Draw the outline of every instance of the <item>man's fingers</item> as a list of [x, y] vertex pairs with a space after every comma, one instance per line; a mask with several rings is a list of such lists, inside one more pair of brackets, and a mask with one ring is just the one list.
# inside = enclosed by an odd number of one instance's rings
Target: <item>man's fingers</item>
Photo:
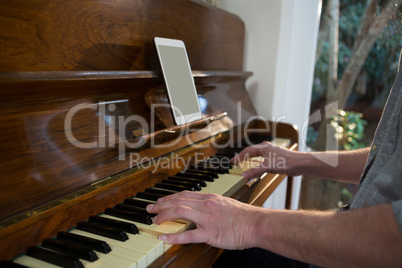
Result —
[[253, 168], [250, 169], [246, 171], [241, 175], [243, 175], [245, 179], [251, 179], [256, 177], [260, 177], [263, 173], [267, 172], [266, 168], [264, 168], [261, 164], [260, 166]]
[[239, 163], [245, 160], [247, 160], [251, 158], [252, 157], [259, 156], [263, 156], [262, 151], [262, 150], [266, 150], [269, 147], [270, 143], [266, 142], [255, 145], [251, 146], [250, 146], [241, 151], [240, 153], [231, 159], [231, 162], [235, 163]]
[[243, 162], [243, 161], [255, 156], [260, 156], [260, 152], [259, 149], [254, 147], [255, 146], [250, 146], [241, 151], [240, 153], [235, 156], [230, 160], [231, 162], [236, 164], [237, 163]]
[[168, 243], [173, 244], [177, 244], [198, 243], [203, 243], [207, 242], [207, 237], [206, 237], [204, 232], [200, 229], [195, 229], [193, 230], [185, 231], [185, 232], [177, 234], [167, 234], [161, 235], [160, 234], [159, 239], [163, 240]]
[[209, 204], [215, 201], [211, 200], [199, 200], [195, 199], [179, 198], [174, 198], [176, 199], [168, 200], [164, 200], [155, 204], [148, 205], [146, 210], [150, 213], [159, 213], [162, 211], [173, 208], [177, 208], [181, 206], [188, 207], [190, 207], [197, 210], [202, 210], [203, 208], [210, 207]]
[[197, 200], [201, 200], [209, 198], [207, 194], [197, 192], [187, 191], [182, 191], [182, 192], [166, 196], [158, 200], [158, 202], [165, 201], [170, 201], [179, 198], [193, 199]]
[[[205, 215], [203, 214], [198, 210], [185, 206], [175, 206], [177, 207], [164, 208], [160, 211], [158, 215], [153, 218], [153, 222], [156, 224], [160, 224], [164, 222], [173, 220], [182, 219], [190, 221], [195, 223], [196, 224], [202, 224], [204, 223]], [[158, 211], [158, 204], [154, 206], [157, 207], [156, 211]], [[152, 211], [154, 210], [149, 210]]]

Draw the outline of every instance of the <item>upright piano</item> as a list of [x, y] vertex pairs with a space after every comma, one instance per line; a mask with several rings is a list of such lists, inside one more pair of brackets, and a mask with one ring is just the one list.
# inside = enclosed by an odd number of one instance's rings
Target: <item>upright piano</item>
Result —
[[[217, 192], [260, 207], [283, 179], [283, 175], [267, 174], [248, 183], [242, 179], [238, 167], [228, 167], [220, 174], [212, 160], [226, 159], [240, 150], [242, 146], [267, 140], [286, 140], [289, 149], [297, 149], [298, 134], [295, 126], [259, 119], [246, 90], [245, 81], [253, 74], [243, 70], [245, 26], [237, 16], [195, 0], [10, 0], [0, 2], [0, 112], [1, 175], [0, 186], [0, 260], [3, 267], [18, 263], [34, 267], [44, 267], [47, 262], [67, 267], [71, 265], [77, 268], [77, 254], [97, 254], [99, 261], [84, 260], [80, 263], [87, 267], [166, 267], [204, 267], [212, 264], [221, 250], [204, 244], [177, 245], [173, 246], [155, 242], [157, 234], [165, 227], [147, 223], [150, 215], [145, 215], [141, 207], [145, 200], [152, 202], [152, 197], [186, 189], [194, 190], [192, 179], [205, 183], [202, 191]], [[179, 39], [185, 42], [196, 85], [203, 118], [189, 125], [176, 126], [171, 115], [153, 41], [154, 36]], [[145, 242], [137, 242], [145, 247], [137, 253], [130, 253], [129, 249], [118, 251], [119, 245], [133, 241], [141, 236], [145, 236]], [[170, 222], [181, 231], [188, 227], [189, 222]], [[94, 234], [95, 240], [81, 239], [84, 233]], [[120, 236], [117, 247], [113, 242], [117, 229]], [[138, 208], [130, 200], [142, 201]], [[137, 262], [132, 259], [134, 255], [143, 258]], [[77, 252], [67, 252], [70, 247], [77, 248]], [[214, 182], [204, 180], [216, 175]], [[151, 243], [155, 243], [157, 249], [149, 249]], [[174, 187], [161, 191], [166, 184]], [[116, 262], [105, 259], [109, 254]], [[153, 252], [149, 257], [142, 251]], [[287, 187], [291, 190], [291, 178]], [[196, 169], [191, 176], [190, 168]], [[179, 176], [189, 181], [180, 181]], [[233, 176], [233, 184], [228, 184]]]

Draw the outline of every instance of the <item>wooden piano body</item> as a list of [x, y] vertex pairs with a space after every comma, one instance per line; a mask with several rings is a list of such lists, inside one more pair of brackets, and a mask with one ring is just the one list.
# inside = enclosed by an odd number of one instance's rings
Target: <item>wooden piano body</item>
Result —
[[[291, 149], [297, 148], [297, 131], [291, 125], [253, 120], [256, 113], [245, 88], [245, 81], [252, 74], [243, 70], [245, 28], [243, 22], [236, 16], [197, 1], [175, 0], [54, 0], [11, 0], [0, 2], [0, 89], [1, 93], [0, 104], [1, 175], [0, 188], [0, 259], [11, 259], [24, 252], [27, 248], [70, 228], [146, 188], [183, 169], [186, 161], [194, 161], [194, 157], [213, 155], [217, 150], [216, 144], [230, 144], [251, 133], [289, 139]], [[207, 120], [223, 113], [228, 116], [219, 117], [204, 128], [173, 139], [166, 132], [163, 140], [168, 146], [149, 146], [127, 148], [124, 139], [133, 145], [139, 139], [133, 134], [160, 133], [175, 126], [168, 110], [163, 105], [151, 110], [151, 104], [167, 104], [165, 90], [152, 40], [156, 36], [179, 39], [185, 42], [193, 72], [204, 118]], [[169, 265], [180, 267], [194, 265], [207, 265], [213, 262], [219, 250], [203, 244], [174, 246], [152, 264], [156, 267]], [[259, 206], [285, 177], [270, 174], [252, 187], [237, 184], [228, 195]], [[136, 159], [150, 160], [142, 165], [137, 165]], [[175, 163], [164, 169], [160, 163]], [[178, 158], [186, 160], [177, 163]]]

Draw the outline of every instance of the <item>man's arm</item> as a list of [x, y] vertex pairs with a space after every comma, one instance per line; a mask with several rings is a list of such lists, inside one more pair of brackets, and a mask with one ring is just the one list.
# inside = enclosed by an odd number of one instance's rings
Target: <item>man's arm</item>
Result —
[[370, 148], [344, 152], [316, 152], [310, 153], [293, 151], [271, 144], [273, 143], [265, 142], [264, 143], [248, 147], [231, 160], [232, 162], [239, 163], [252, 157], [261, 156], [266, 160], [258, 167], [246, 171], [243, 176], [248, 179], [262, 175], [265, 172], [292, 175], [301, 175], [303, 174], [322, 177], [337, 180], [354, 183], [358, 183], [368, 156]]
[[319, 212], [274, 210], [259, 212], [258, 223], [255, 230], [256, 246], [264, 248], [285, 256], [320, 266], [333, 267], [400, 267], [402, 260], [402, 238], [390, 204], [381, 204], [376, 206], [348, 211], [336, 212]]
[[183, 192], [160, 199], [157, 204], [147, 207], [148, 211], [160, 214], [153, 219], [156, 224], [175, 219], [187, 219], [197, 224], [197, 229], [178, 234], [161, 235], [161, 239], [173, 244], [190, 243], [207, 243], [216, 247], [227, 249], [240, 249], [254, 247], [260, 247], [284, 256], [320, 266], [341, 267], [398, 267], [402, 262], [402, 237], [389, 203], [356, 210], [340, 212], [321, 212], [274, 210], [264, 209], [244, 204], [230, 198], [209, 194], [204, 194], [189, 192]]

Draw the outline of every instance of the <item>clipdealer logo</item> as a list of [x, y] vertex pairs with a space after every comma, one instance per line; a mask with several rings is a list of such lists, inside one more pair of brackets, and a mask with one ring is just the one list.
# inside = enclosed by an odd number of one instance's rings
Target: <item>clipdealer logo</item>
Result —
[[[128, 100], [122, 100], [120, 101], [78, 104], [69, 110], [64, 121], [64, 129], [66, 137], [70, 143], [79, 148], [87, 149], [116, 147], [119, 156], [119, 160], [125, 160], [127, 155], [131, 149], [139, 149], [147, 142], [144, 138], [133, 141], [128, 140], [126, 136], [126, 129], [128, 124], [133, 123], [140, 128], [146, 133], [151, 133], [155, 131], [155, 120], [153, 112], [149, 122], [140, 115], [112, 115], [116, 110], [116, 105], [120, 102], [128, 102]], [[249, 138], [251, 134], [265, 133], [269, 132], [274, 138], [276, 135], [276, 124], [287, 120], [287, 116], [272, 117], [271, 124], [265, 117], [259, 116], [252, 116], [245, 121], [242, 135], [235, 135], [234, 131], [229, 132], [230, 138], [224, 143], [212, 138], [212, 146], [218, 149], [233, 146], [242, 142], [248, 145], [255, 145]], [[77, 113], [87, 109], [93, 110], [98, 116], [97, 129], [97, 140], [87, 141], [82, 141], [76, 138], [73, 132], [73, 118]], [[314, 113], [304, 121], [301, 130], [306, 132], [309, 125], [315, 123], [334, 117], [337, 114], [338, 102], [334, 102], [326, 106], [324, 116], [318, 111]], [[160, 144], [154, 139], [149, 140], [151, 148], [168, 148], [178, 143], [183, 138], [187, 139], [187, 142], [191, 144], [190, 132], [190, 128], [183, 128], [174, 139], [168, 142]], [[333, 127], [327, 124], [326, 150], [338, 151], [338, 141], [334, 139], [335, 131]], [[325, 155], [325, 151], [321, 153], [315, 153], [314, 157], [332, 166], [337, 166], [338, 162], [338, 158], [336, 154], [332, 154], [331, 158]], [[225, 122], [227, 129], [232, 129], [237, 125], [243, 125], [243, 121], [241, 117], [241, 101], [238, 104], [237, 120], [236, 124], [231, 120], [226, 120]], [[160, 106], [171, 108], [169, 104], [155, 104], [150, 107], [152, 111]], [[265, 123], [263, 127], [255, 128], [252, 123], [256, 120]], [[206, 132], [213, 135], [214, 133], [209, 124], [205, 129], [197, 130]], [[137, 159], [137, 155], [131, 156], [131, 160], [135, 158], [134, 162], [138, 162], [144, 163], [145, 161]], [[196, 148], [202, 148], [209, 145], [205, 145], [195, 143]], [[271, 154], [270, 162], [273, 163], [276, 156]], [[275, 162], [285, 165], [282, 159]], [[301, 144], [305, 144], [304, 139]], [[304, 138], [306, 135], [300, 135]], [[175, 108], [180, 112], [179, 108]], [[215, 134], [219, 132], [215, 130]], [[244, 140], [240, 137], [244, 136]]]

